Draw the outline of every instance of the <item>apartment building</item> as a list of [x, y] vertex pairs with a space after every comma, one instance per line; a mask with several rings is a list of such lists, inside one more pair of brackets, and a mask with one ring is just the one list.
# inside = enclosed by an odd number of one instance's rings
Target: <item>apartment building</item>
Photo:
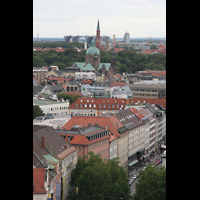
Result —
[[[82, 116], [73, 116], [62, 128], [62, 130], [57, 131], [61, 134], [64, 134], [64, 131], [67, 130], [71, 129], [73, 127], [77, 127], [81, 130], [79, 134], [85, 133], [84, 132], [83, 128], [87, 129], [88, 125], [92, 127], [97, 131], [95, 132], [86, 133], [89, 135], [80, 135], [78, 140], [83, 143], [88, 147], [84, 148], [81, 148], [81, 149], [78, 155], [81, 156], [84, 154], [87, 155], [88, 151], [92, 151], [95, 153], [101, 153], [103, 159], [105, 158], [106, 160], [110, 158], [118, 157], [120, 162], [119, 166], [123, 166], [127, 171], [128, 169], [128, 134], [129, 132], [118, 119], [116, 116], [113, 115], [109, 117], [104, 117]], [[102, 131], [107, 132], [105, 136], [100, 136], [96, 136]], [[90, 140], [90, 135], [95, 138]], [[101, 143], [104, 138], [105, 142]], [[103, 146], [104, 150], [100, 148], [102, 148]], [[73, 142], [73, 138], [71, 141]], [[77, 143], [77, 147], [79, 146]], [[95, 126], [100, 126], [98, 127]], [[74, 138], [75, 140], [75, 135]]]
[[70, 128], [68, 123], [64, 126], [65, 130], [57, 130], [57, 132], [65, 138], [65, 140], [78, 149], [78, 158], [83, 158], [83, 156], [88, 154], [89, 151], [93, 151], [95, 155], [96, 154], [101, 154], [101, 158], [105, 161], [109, 159], [109, 147], [110, 131], [105, 128], [99, 127], [98, 123], [97, 123], [93, 126], [92, 127], [90, 122], [88, 124], [80, 126], [76, 124]]
[[40, 100], [36, 97], [33, 97], [33, 105], [38, 105], [46, 116], [48, 112], [49, 113], [50, 113], [54, 116], [67, 116], [65, 115], [69, 114], [69, 109], [68, 111], [69, 105], [69, 100], [64, 101], [66, 102], [60, 101], [56, 101], [48, 99], [46, 100]]
[[120, 109], [124, 109], [126, 104], [126, 99], [124, 98], [82, 98], [78, 98], [76, 101], [69, 106], [69, 111], [71, 115], [76, 116], [74, 115], [89, 116], [102, 116], [107, 113], [109, 115], [111, 115], [113, 113], [117, 113]]
[[45, 166], [46, 160], [49, 165], [49, 169], [50, 175], [48, 192], [51, 198], [55, 200], [57, 199], [61, 199], [61, 197], [67, 196], [68, 189], [71, 189], [69, 184], [71, 176], [71, 171], [76, 167], [77, 159], [77, 149], [72, 146], [55, 132], [52, 127], [45, 127], [34, 125], [33, 128], [33, 165], [37, 168], [41, 168], [39, 167]]
[[33, 75], [36, 80], [37, 80], [38, 84], [39, 84], [44, 81], [45, 81], [45, 79], [47, 76], [47, 68], [46, 70], [43, 66], [42, 68], [33, 67]]
[[126, 110], [122, 110], [116, 114], [116, 116], [119, 120], [129, 132], [128, 137], [128, 163], [129, 163], [128, 167], [128, 171], [131, 171], [136, 164], [138, 164], [137, 165], [141, 163], [141, 158], [143, 162], [143, 157], [145, 149], [145, 143], [144, 145], [145, 137], [145, 123], [138, 117], [132, 112], [128, 109], [124, 109]]
[[138, 82], [138, 84], [127, 84], [127, 86], [129, 86], [132, 92], [132, 98], [148, 98], [161, 99], [165, 97], [166, 95], [166, 83], [160, 84], [159, 83], [155, 84], [152, 81], [152, 85], [151, 83], [150, 85], [148, 81], [143, 81], [143, 84], [142, 82]]
[[75, 72], [75, 79], [77, 80], [92, 79], [96, 81], [96, 74], [93, 72]]

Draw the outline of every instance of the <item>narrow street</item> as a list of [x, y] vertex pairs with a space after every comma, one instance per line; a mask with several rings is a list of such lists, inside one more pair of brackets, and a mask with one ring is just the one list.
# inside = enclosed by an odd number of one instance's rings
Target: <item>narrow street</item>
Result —
[[[132, 184], [130, 187], [131, 193], [132, 196], [135, 192], [136, 188], [135, 189], [136, 182], [137, 184], [139, 179], [137, 178]], [[156, 162], [156, 158], [157, 159], [161, 157], [157, 154], [155, 155], [153, 155], [155, 156], [151, 158], [151, 164]], [[130, 173], [134, 175], [136, 172], [136, 170], [134, 170]], [[159, 164], [155, 167], [159, 167], [159, 169], [162, 165], [162, 163]], [[149, 162], [146, 162], [146, 168], [149, 164]], [[142, 170], [143, 166], [142, 168], [139, 170]]]

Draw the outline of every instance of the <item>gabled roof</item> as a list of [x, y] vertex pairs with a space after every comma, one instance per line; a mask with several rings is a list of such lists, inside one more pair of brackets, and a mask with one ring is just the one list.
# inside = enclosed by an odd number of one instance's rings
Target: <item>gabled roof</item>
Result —
[[114, 87], [119, 86], [120, 88], [124, 86], [126, 86], [126, 82], [113, 82], [108, 86], [110, 87]]
[[[117, 129], [123, 127], [123, 124], [113, 115], [109, 117], [102, 117], [84, 116], [74, 116], [61, 128], [64, 130], [70, 130], [72, 126], [76, 125], [75, 124], [81, 125], [81, 124], [83, 125], [87, 124], [87, 126], [89, 122], [94, 125], [96, 123], [98, 123], [102, 128], [102, 126], [106, 127], [106, 125], [108, 126], [108, 130], [116, 137], [120, 137], [121, 136], [118, 132]], [[76, 140], [78, 141], [80, 138], [79, 136]]]
[[33, 180], [34, 186], [33, 193], [36, 194], [46, 194], [47, 192], [44, 188], [45, 172], [45, 168], [33, 168]]
[[60, 137], [61, 136], [56, 133], [52, 127], [45, 127], [33, 133], [41, 142], [41, 137], [44, 137], [44, 143], [48, 149], [49, 152], [51, 152], [51, 146], [52, 148], [52, 155], [55, 154], [56, 156], [60, 154], [62, 152], [66, 150], [65, 145], [66, 144], [68, 144], [67, 141], [64, 140], [64, 138]]
[[75, 63], [77, 66], [78, 67], [82, 69], [83, 69], [83, 68], [85, 64], [84, 62], [75, 62]]
[[82, 71], [95, 71], [94, 67], [89, 63], [83, 68], [82, 67]]
[[134, 108], [129, 108], [130, 111], [134, 113], [137, 117], [141, 119], [144, 118], [144, 115], [143, 115], [138, 111]]
[[111, 64], [112, 63], [99, 63], [98, 71], [104, 64], [106, 68], [106, 71], [110, 69], [109, 68]]

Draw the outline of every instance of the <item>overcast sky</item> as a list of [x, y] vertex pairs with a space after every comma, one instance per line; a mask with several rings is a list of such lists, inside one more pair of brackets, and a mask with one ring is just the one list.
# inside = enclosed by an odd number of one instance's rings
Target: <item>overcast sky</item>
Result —
[[66, 35], [96, 35], [97, 22], [99, 18], [101, 35], [107, 35], [109, 36], [115, 34], [115, 37], [123, 37], [126, 31], [130, 34], [130, 37], [166, 37], [166, 0], [33, 0], [33, 37], [37, 37], [37, 33], [39, 33], [39, 37], [63, 37]]

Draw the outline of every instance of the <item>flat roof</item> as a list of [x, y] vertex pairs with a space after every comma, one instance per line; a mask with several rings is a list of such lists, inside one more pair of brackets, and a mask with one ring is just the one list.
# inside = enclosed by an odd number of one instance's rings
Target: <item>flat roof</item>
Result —
[[57, 104], [70, 103], [68, 101], [66, 102], [59, 101], [59, 102], [51, 100], [40, 100], [36, 97], [33, 97], [33, 105], [48, 105]]

